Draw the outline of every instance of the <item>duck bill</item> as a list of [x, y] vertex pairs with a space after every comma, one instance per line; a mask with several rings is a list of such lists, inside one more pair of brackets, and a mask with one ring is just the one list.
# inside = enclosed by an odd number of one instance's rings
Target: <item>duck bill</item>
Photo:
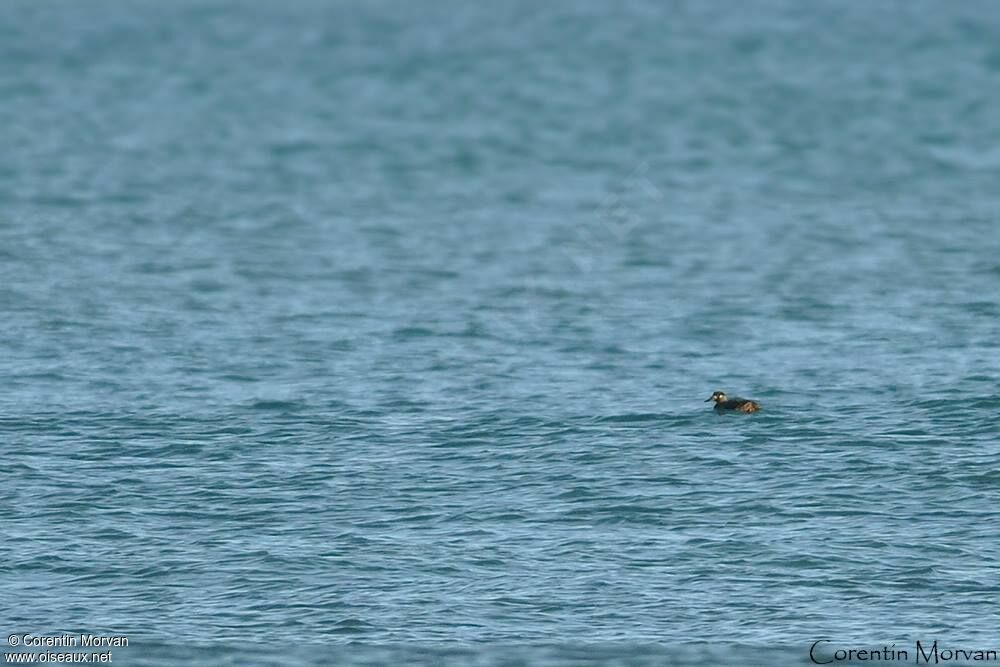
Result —
[[711, 402], [714, 398], [715, 397], [710, 397], [703, 402]]

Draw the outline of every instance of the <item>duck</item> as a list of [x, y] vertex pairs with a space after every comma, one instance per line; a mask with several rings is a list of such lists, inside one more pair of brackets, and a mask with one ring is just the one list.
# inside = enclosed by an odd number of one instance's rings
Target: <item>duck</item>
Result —
[[715, 401], [714, 409], [717, 411], [734, 411], [746, 413], [751, 413], [759, 411], [761, 407], [758, 401], [738, 397], [728, 398], [725, 392], [721, 391], [716, 391], [704, 402]]

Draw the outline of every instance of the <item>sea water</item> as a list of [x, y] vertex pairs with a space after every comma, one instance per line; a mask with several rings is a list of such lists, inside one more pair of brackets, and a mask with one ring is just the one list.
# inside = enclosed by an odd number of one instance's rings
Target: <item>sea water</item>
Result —
[[[21, 650], [46, 651], [31, 638], [126, 637], [128, 647], [111, 646], [114, 664], [299, 664], [612, 665], [809, 664], [812, 646], [821, 660], [884, 649], [880, 664], [913, 664], [917, 646], [968, 651], [999, 649], [1000, 513], [1000, 12], [994, 2], [600, 2], [178, 1], [11, 1], [0, 4], [0, 454], [0, 627]], [[757, 415], [716, 414], [704, 400], [716, 389], [757, 399], [764, 407]]]

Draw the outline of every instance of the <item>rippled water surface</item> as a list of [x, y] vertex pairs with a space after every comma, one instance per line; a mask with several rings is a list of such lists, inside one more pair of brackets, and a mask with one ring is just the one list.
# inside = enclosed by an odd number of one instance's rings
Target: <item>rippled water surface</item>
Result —
[[[0, 395], [0, 628], [18, 636], [127, 635], [115, 664], [497, 664], [618, 665], [808, 664], [809, 646], [823, 638], [844, 649], [933, 643], [970, 650], [998, 647], [1000, 377], [1000, 12], [994, 3], [702, 2], [294, 2], [12, 2], [0, 6], [0, 331], [4, 388]], [[757, 398], [765, 408], [757, 415], [716, 415], [704, 400], [716, 388]]]

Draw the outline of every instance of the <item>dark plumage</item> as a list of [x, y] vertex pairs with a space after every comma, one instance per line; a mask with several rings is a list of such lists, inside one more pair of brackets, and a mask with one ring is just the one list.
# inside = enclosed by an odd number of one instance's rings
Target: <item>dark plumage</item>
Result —
[[757, 401], [738, 397], [728, 398], [724, 392], [720, 391], [716, 391], [704, 402], [715, 401], [714, 409], [717, 411], [734, 411], [746, 413], [752, 413], [760, 410], [760, 405]]

